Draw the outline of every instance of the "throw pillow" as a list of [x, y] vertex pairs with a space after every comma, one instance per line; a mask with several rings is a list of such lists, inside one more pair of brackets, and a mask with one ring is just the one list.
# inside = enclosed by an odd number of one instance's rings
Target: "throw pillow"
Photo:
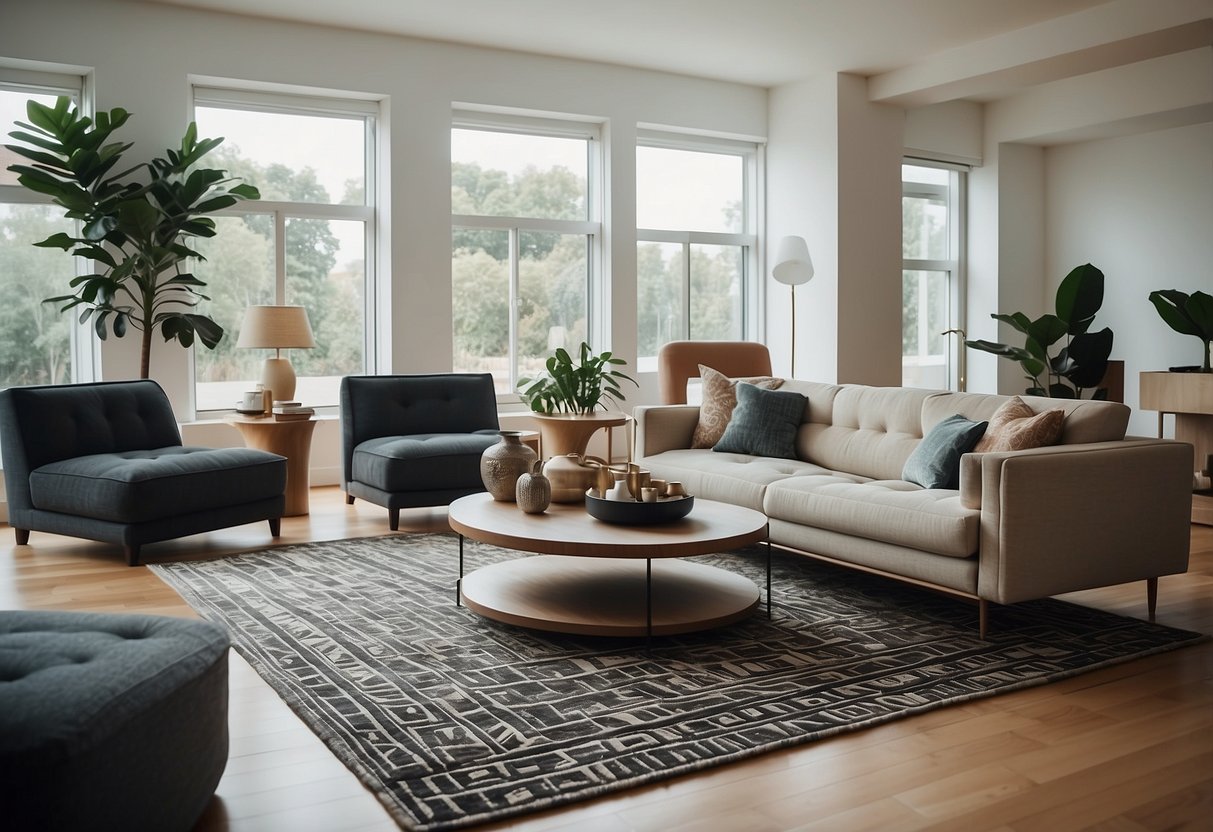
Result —
[[702, 388], [699, 421], [693, 433], [691, 448], [698, 449], [712, 448], [722, 437], [737, 405], [736, 386], [740, 380], [766, 389], [774, 389], [782, 385], [784, 379], [768, 377], [755, 377], [739, 379], [732, 379], [706, 365], [699, 365]]
[[926, 435], [904, 465], [902, 475], [903, 479], [929, 489], [942, 488], [959, 489], [960, 456], [972, 450], [987, 429], [987, 421], [975, 422], [957, 414], [942, 420]]
[[736, 385], [737, 407], [721, 438], [711, 449], [720, 452], [742, 453], [779, 458], [795, 459], [795, 437], [804, 418], [807, 399], [802, 394], [788, 391], [769, 390], [743, 382]]
[[1055, 444], [1061, 436], [1065, 415], [1062, 409], [1049, 409], [1038, 414], [1019, 397], [1015, 396], [1003, 404], [992, 416], [985, 435], [973, 450], [977, 452], [1013, 451], [1046, 446]]

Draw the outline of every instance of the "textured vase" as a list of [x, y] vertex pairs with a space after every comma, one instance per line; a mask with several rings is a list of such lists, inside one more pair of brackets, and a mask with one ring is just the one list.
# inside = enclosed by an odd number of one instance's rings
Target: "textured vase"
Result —
[[481, 458], [480, 469], [483, 484], [494, 500], [512, 502], [516, 500], [516, 484], [519, 477], [530, 470], [538, 455], [528, 446], [521, 442], [521, 431], [500, 431], [501, 440], [484, 451]]
[[542, 473], [544, 464], [540, 461], [535, 461], [531, 472], [521, 474], [517, 479], [515, 492], [517, 504], [525, 514], [541, 514], [550, 506], [552, 494], [551, 480]]

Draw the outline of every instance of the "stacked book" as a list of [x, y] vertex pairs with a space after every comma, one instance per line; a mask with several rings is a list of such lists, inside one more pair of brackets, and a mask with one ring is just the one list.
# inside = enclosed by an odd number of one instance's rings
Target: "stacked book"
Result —
[[314, 411], [313, 407], [303, 406], [299, 401], [274, 401], [272, 411], [275, 420], [279, 421], [306, 420], [312, 418]]

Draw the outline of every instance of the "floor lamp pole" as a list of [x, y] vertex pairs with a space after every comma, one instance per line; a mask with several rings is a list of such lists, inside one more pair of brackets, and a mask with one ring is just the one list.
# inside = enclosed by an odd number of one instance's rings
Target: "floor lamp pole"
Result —
[[791, 284], [791, 366], [790, 377], [795, 379], [796, 329], [796, 313], [795, 290], [795, 284]]

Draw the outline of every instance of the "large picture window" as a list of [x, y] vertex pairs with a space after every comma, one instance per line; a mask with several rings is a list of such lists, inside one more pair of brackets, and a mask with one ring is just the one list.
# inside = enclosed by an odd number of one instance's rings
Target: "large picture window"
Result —
[[963, 329], [961, 317], [964, 286], [960, 255], [963, 233], [965, 171], [953, 168], [938, 167], [914, 160], [902, 165], [903, 263], [903, 386], [933, 389], [961, 389], [963, 382], [959, 369], [959, 351], [964, 349], [962, 336], [950, 330]]
[[671, 340], [741, 340], [755, 336], [753, 289], [749, 276], [756, 271], [753, 263], [758, 147], [750, 142], [709, 142], [642, 131], [637, 149], [637, 274], [638, 370], [655, 371], [657, 350]]
[[298, 378], [296, 398], [313, 406], [337, 406], [340, 377], [367, 371], [371, 365], [372, 317], [368, 312], [373, 292], [376, 212], [374, 156], [377, 104], [353, 99], [316, 99], [195, 87], [195, 118], [201, 136], [226, 138], [206, 161], [258, 187], [261, 200], [244, 202], [217, 221], [217, 236], [197, 243], [206, 260], [195, 268], [211, 299], [202, 309], [224, 327], [227, 333], [216, 350], [194, 347], [196, 411], [229, 410], [257, 377], [267, 351], [235, 348], [245, 309], [252, 304], [288, 304], [306, 307], [317, 346], [288, 353]]
[[590, 319], [591, 287], [599, 256], [597, 125], [495, 117], [474, 113], [456, 113], [451, 135], [453, 365], [456, 372], [491, 372], [499, 396], [513, 396], [518, 378], [541, 372], [544, 359], [558, 346], [572, 351], [584, 340], [594, 341]]

